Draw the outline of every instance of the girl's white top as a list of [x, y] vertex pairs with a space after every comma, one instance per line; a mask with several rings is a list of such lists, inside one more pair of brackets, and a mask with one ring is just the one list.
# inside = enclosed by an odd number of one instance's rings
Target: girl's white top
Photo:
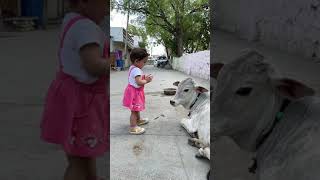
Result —
[[143, 74], [142, 70], [140, 68], [134, 66], [130, 68], [133, 68], [130, 73], [129, 76], [129, 84], [135, 87], [135, 88], [139, 88], [142, 87], [138, 85], [135, 79], [136, 76], [142, 76]]
[[[92, 43], [96, 43], [100, 46], [101, 52], [102, 57], [104, 43], [106, 39], [106, 37], [101, 28], [95, 23], [89, 19], [82, 19], [78, 21], [70, 28], [65, 37], [63, 47], [61, 50], [61, 60], [63, 68], [63, 72], [72, 76], [76, 78], [80, 82], [89, 84], [94, 82], [98, 79], [90, 75], [84, 68], [81, 61], [79, 53], [81, 47], [87, 44]], [[65, 27], [70, 20], [76, 16], [79, 16], [79, 14], [71, 12], [65, 15], [63, 22], [62, 29], [63, 31]]]

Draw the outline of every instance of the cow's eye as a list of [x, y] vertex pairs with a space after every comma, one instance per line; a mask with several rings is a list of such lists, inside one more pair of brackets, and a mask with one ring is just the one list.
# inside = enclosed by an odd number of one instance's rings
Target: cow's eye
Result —
[[241, 96], [247, 96], [251, 93], [252, 89], [253, 88], [247, 87], [243, 87], [245, 88], [241, 88], [236, 91], [236, 95], [237, 94]]
[[184, 92], [188, 92], [189, 90], [190, 89], [185, 89]]

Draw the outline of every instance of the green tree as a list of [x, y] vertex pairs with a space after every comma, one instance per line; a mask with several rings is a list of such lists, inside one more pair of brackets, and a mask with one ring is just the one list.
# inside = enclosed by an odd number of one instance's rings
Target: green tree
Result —
[[166, 48], [166, 50], [179, 57], [182, 56], [183, 52], [193, 52], [208, 49], [209, 47], [210, 36], [209, 29], [209, 19], [208, 0], [156, 0], [113, 0], [114, 8], [125, 12], [129, 9], [134, 14], [139, 15], [139, 22], [145, 25], [148, 35], [158, 38], [158, 43], [162, 43]]
[[142, 48], [147, 48], [148, 44], [147, 45], [148, 36], [146, 30], [142, 27], [138, 27], [130, 24], [128, 28], [128, 33], [132, 35], [140, 37], [142, 40], [142, 42], [139, 42], [139, 46]]

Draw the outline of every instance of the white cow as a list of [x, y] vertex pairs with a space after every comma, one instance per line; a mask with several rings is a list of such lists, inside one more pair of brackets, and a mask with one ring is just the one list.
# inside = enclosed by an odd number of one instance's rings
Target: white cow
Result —
[[213, 137], [228, 136], [232, 138], [242, 149], [252, 152], [256, 152], [256, 167], [259, 180], [313, 180], [320, 179], [320, 146], [319, 142], [320, 134], [320, 102], [319, 98], [313, 96], [315, 91], [305, 85], [295, 80], [285, 78], [281, 78], [277, 75], [275, 70], [271, 65], [264, 61], [265, 57], [257, 51], [248, 49], [242, 52], [240, 56], [230, 63], [225, 65], [221, 64], [214, 64], [215, 74], [212, 75], [217, 78], [217, 84], [214, 94], [211, 125]]
[[189, 139], [189, 144], [193, 145], [200, 148], [198, 153], [197, 153], [196, 157], [205, 157], [210, 159], [210, 98], [208, 93], [208, 90], [200, 86], [196, 87], [194, 82], [191, 78], [187, 78], [181, 82], [175, 82], [174, 85], [178, 86], [178, 88], [175, 97], [169, 102], [173, 106], [183, 105], [182, 106], [190, 111], [189, 118], [183, 118], [181, 121], [181, 125], [186, 129], [189, 134], [197, 133], [198, 138], [193, 138]]

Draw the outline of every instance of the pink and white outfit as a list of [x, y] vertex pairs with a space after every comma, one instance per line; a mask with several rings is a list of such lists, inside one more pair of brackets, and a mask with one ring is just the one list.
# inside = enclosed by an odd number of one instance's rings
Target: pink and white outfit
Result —
[[137, 76], [141, 76], [143, 80], [145, 77], [141, 69], [137, 67], [132, 65], [129, 69], [128, 82], [128, 84], [125, 90], [123, 100], [123, 106], [128, 108], [132, 111], [137, 111], [139, 112], [144, 110], [145, 108], [145, 101], [144, 86], [140, 86], [136, 83], [135, 78]]
[[55, 79], [51, 84], [48, 91], [41, 124], [41, 138], [47, 142], [62, 145], [67, 154], [83, 157], [95, 157], [103, 155], [109, 148], [109, 116], [110, 112], [109, 105], [109, 97], [107, 96], [108, 76], [102, 76], [98, 78], [90, 76], [81, 65], [79, 54], [79, 49], [84, 45], [90, 43], [98, 43], [103, 51], [102, 57], [109, 57], [109, 46], [101, 29], [92, 21], [76, 13], [70, 13], [64, 18], [63, 32], [60, 40], [59, 59], [59, 69]]

